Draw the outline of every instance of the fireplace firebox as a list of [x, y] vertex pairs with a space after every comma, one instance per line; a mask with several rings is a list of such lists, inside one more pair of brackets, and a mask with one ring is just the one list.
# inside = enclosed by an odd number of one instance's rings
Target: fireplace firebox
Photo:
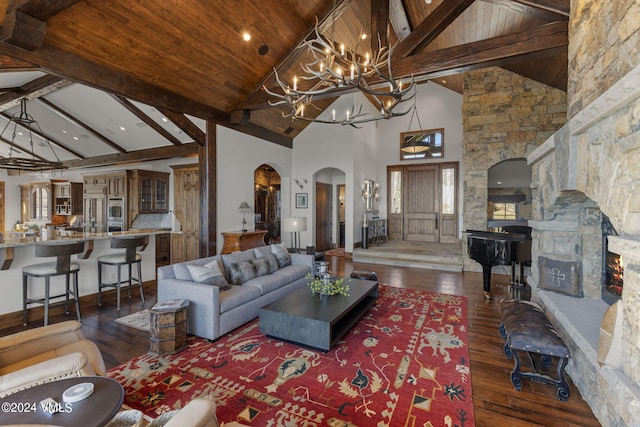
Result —
[[606, 215], [602, 214], [603, 257], [602, 268], [602, 299], [609, 304], [613, 304], [621, 298], [623, 286], [624, 267], [622, 256], [608, 250], [608, 236], [617, 236], [617, 233]]

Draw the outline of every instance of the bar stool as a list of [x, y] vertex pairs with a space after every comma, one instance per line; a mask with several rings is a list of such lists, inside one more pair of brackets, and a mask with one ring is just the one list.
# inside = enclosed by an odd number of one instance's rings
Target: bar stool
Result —
[[[23, 324], [27, 326], [28, 320], [28, 304], [39, 304], [44, 305], [44, 326], [48, 325], [49, 307], [49, 300], [52, 298], [66, 297], [65, 302], [65, 311], [69, 315], [69, 296], [72, 295], [75, 301], [76, 310], [78, 321], [81, 321], [80, 306], [79, 308], [78, 278], [79, 264], [70, 261], [71, 255], [83, 252], [85, 247], [85, 242], [72, 242], [74, 243], [54, 244], [46, 244], [40, 243], [35, 245], [35, 257], [57, 257], [56, 261], [31, 265], [23, 267]], [[34, 278], [45, 278], [45, 294], [43, 298], [28, 298], [28, 281], [29, 277]], [[65, 293], [52, 296], [50, 294], [50, 278], [54, 276], [59, 276], [65, 274]], [[70, 278], [73, 274], [73, 290], [70, 289]]]
[[[144, 304], [142, 273], [141, 264], [142, 258], [140, 254], [136, 252], [136, 248], [147, 244], [147, 236], [139, 236], [137, 237], [117, 237], [111, 239], [111, 248], [124, 248], [126, 252], [105, 255], [98, 257], [98, 282], [99, 286], [98, 299], [98, 305], [102, 305], [102, 298], [101, 293], [103, 288], [107, 287], [116, 288], [117, 292], [117, 310], [120, 311], [120, 288], [122, 284], [128, 283], [129, 295], [129, 299], [131, 296], [132, 281], [136, 281], [139, 285], [142, 302]], [[103, 283], [102, 278], [102, 269], [103, 265], [117, 267], [117, 281], [112, 283]], [[121, 276], [121, 269], [124, 265], [128, 266], [128, 280], [122, 281]], [[137, 278], [132, 277], [132, 268], [133, 264], [137, 264]]]

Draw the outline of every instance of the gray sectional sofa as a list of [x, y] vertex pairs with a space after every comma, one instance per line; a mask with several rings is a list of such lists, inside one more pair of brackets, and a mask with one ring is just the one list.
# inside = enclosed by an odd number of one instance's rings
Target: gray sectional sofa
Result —
[[289, 254], [283, 245], [271, 245], [224, 255], [220, 255], [159, 267], [157, 271], [158, 301], [178, 299], [188, 300], [190, 304], [188, 310], [188, 326], [190, 334], [213, 340], [257, 317], [260, 308], [275, 301], [294, 290], [306, 285], [308, 280], [305, 276], [312, 271], [314, 258], [310, 255], [302, 254]]

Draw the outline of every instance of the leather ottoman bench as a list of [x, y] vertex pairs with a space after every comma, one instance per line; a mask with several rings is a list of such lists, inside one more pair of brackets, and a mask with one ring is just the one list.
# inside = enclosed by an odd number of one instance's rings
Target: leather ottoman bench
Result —
[[[570, 388], [565, 378], [565, 369], [571, 353], [539, 305], [526, 301], [510, 299], [500, 301], [501, 320], [500, 329], [501, 336], [507, 340], [504, 346], [504, 352], [509, 359], [514, 358], [514, 368], [511, 374], [511, 382], [516, 390], [522, 390], [522, 378], [528, 378], [533, 381], [557, 386], [557, 397], [562, 401], [567, 401], [570, 394]], [[548, 371], [555, 357], [557, 361], [557, 376], [554, 378], [542, 372], [539, 365], [541, 360], [542, 369]], [[527, 355], [531, 367], [531, 371], [522, 371], [520, 353]]]

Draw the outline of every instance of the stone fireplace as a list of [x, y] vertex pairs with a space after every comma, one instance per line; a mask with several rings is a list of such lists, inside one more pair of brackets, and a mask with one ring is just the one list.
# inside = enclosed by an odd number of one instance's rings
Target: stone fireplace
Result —
[[[528, 282], [532, 287], [532, 298], [543, 306], [573, 353], [567, 371], [603, 426], [640, 425], [640, 67], [638, 65], [574, 115], [567, 124], [527, 157], [528, 163], [532, 165], [533, 219], [529, 224], [532, 228], [532, 269]], [[622, 329], [623, 344], [622, 365], [619, 369], [601, 367], [597, 362], [598, 342], [602, 317], [609, 304], [602, 299], [602, 276], [605, 246], [602, 241], [602, 222], [605, 215], [619, 235], [608, 235], [608, 249], [624, 258], [624, 285], [621, 298], [624, 317]], [[576, 266], [578, 287], [560, 292], [544, 287], [547, 273], [543, 261], [548, 259]]]

